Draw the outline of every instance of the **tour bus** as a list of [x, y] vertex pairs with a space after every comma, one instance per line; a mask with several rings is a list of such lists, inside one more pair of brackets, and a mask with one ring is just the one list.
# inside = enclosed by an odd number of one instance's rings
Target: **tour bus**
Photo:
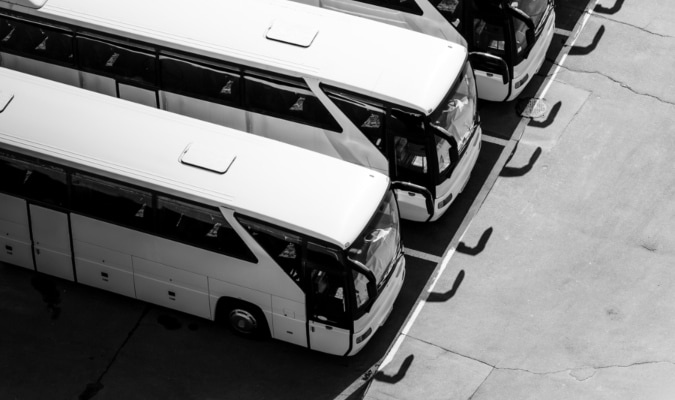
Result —
[[293, 0], [300, 2], [364, 17], [442, 38], [468, 47], [472, 65], [475, 71], [479, 98], [491, 101], [509, 101], [518, 97], [541, 67], [554, 34], [555, 26], [554, 0], [340, 0]]
[[397, 204], [387, 176], [372, 170], [294, 146], [10, 70], [0, 68], [0, 261], [106, 290], [223, 323], [242, 336], [271, 337], [331, 354], [352, 355], [360, 351], [389, 316], [405, 276]]
[[474, 76], [465, 47], [436, 38], [345, 14], [282, 0], [194, 0], [190, 2], [135, 0], [96, 1], [80, 0], [0, 0], [0, 66], [17, 70], [271, 138], [326, 154], [388, 174], [395, 186], [402, 217], [416, 221], [438, 220], [466, 185], [480, 152], [481, 138]]

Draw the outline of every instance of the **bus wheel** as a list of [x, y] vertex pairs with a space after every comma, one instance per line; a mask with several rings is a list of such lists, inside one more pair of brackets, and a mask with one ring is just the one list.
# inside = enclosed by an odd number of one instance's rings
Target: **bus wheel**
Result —
[[265, 338], [269, 336], [269, 330], [264, 316], [260, 310], [256, 307], [247, 303], [239, 301], [232, 301], [227, 303], [226, 312], [221, 317], [221, 322], [226, 322], [230, 329], [237, 334], [244, 337], [259, 338]]

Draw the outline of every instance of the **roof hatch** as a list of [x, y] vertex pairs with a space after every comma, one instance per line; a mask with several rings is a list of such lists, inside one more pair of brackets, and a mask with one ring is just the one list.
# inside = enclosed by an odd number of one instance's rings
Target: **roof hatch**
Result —
[[279, 20], [275, 20], [270, 26], [266, 34], [266, 38], [306, 48], [310, 46], [318, 33], [318, 29], [313, 27], [306, 26], [291, 22]]
[[200, 168], [221, 174], [224, 174], [230, 167], [237, 156], [233, 153], [216, 148], [203, 143], [190, 143], [183, 152], [180, 158], [180, 162], [184, 164]]

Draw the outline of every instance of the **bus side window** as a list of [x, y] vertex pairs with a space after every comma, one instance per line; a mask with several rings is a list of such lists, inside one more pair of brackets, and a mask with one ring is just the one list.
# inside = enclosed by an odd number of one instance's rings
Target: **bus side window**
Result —
[[240, 74], [218, 69], [166, 56], [160, 56], [161, 86], [162, 90], [193, 97], [226, 105], [239, 106], [240, 90]]
[[247, 260], [254, 261], [255, 257], [240, 237], [226, 220], [217, 208], [211, 208], [168, 197], [158, 196], [157, 200], [158, 220], [157, 233], [164, 237], [207, 250], [224, 254]]
[[61, 206], [65, 205], [67, 200], [67, 183], [66, 172], [61, 168], [43, 163], [15, 157], [10, 154], [0, 153], [0, 190], [16, 195], [23, 196], [33, 200], [40, 201]]
[[327, 91], [327, 95], [361, 132], [379, 149], [384, 153], [385, 141], [383, 136], [384, 130], [385, 111], [382, 105], [375, 105], [353, 96], [333, 91]]
[[308, 250], [307, 255], [308, 265], [312, 266], [309, 271], [309, 279], [311, 298], [311, 302], [310, 311], [312, 319], [333, 325], [347, 328], [349, 323], [347, 296], [345, 280], [341, 267], [335, 258], [330, 255], [325, 253]]
[[255, 222], [243, 218], [239, 218], [240, 223], [251, 235], [256, 241], [276, 262], [285, 272], [289, 276], [300, 286], [302, 286], [303, 275], [302, 270], [301, 242], [299, 236], [289, 233], [268, 225]]
[[152, 196], [150, 192], [124, 185], [118, 182], [114, 182], [80, 173], [73, 173], [72, 180], [73, 209], [87, 215], [120, 225], [148, 230], [151, 226], [152, 218]]
[[388, 115], [387, 124], [388, 132], [393, 138], [393, 156], [395, 157], [397, 178], [399, 180], [405, 180], [419, 184], [426, 182], [424, 176], [428, 173], [429, 169], [427, 154], [427, 144], [425, 140], [426, 135], [420, 133], [424, 130], [422, 119], [412, 114], [397, 110], [392, 110]]
[[84, 70], [91, 72], [113, 77], [117, 79], [154, 86], [156, 82], [155, 67], [155, 58], [153, 55], [98, 40], [82, 37], [77, 38], [79, 64], [80, 63]]
[[74, 65], [73, 50], [73, 39], [72, 35], [54, 28], [7, 18], [0, 15], [0, 49], [32, 58], [47, 60], [58, 64], [67, 65]]
[[431, 1], [445, 19], [451, 23], [459, 32], [462, 32], [463, 26], [461, 16], [462, 18], [462, 2], [459, 0], [431, 0]]
[[341, 132], [340, 126], [320, 101], [302, 81], [290, 82], [259, 76], [245, 75], [245, 91], [244, 95], [246, 107], [252, 111], [288, 120], [295, 121], [319, 128], [337, 132]]
[[486, 52], [503, 58], [506, 54], [505, 45], [505, 38], [503, 26], [495, 24], [480, 18], [474, 18], [473, 47], [472, 51], [477, 51]]
[[418, 15], [422, 15], [423, 13], [422, 9], [418, 6], [415, 0], [355, 0], [360, 2], [365, 3], [371, 4], [389, 9], [401, 11], [412, 14]]

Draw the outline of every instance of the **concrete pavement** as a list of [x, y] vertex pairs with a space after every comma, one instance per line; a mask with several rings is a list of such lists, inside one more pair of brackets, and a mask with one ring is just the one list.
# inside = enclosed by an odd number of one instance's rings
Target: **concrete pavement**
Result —
[[[592, 0], [569, 41], [560, 56], [536, 88], [548, 107], [546, 115], [528, 122], [513, 154], [460, 240], [439, 266], [437, 280], [429, 287], [378, 371], [374, 375], [364, 396], [368, 400], [401, 399], [548, 399], [634, 399], [659, 400], [675, 399], [675, 165], [675, 79], [671, 73], [675, 60], [675, 4], [654, 0], [635, 2]], [[559, 9], [576, 2], [558, 0]]]

